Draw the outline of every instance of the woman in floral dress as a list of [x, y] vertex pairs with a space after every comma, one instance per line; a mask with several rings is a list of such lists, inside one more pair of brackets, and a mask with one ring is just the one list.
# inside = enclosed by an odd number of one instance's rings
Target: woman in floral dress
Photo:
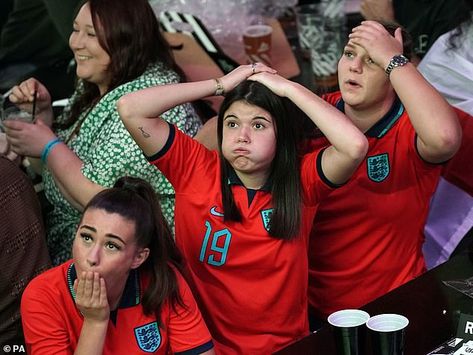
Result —
[[[31, 112], [33, 108], [33, 97], [36, 96], [35, 112], [36, 116], [35, 124], [20, 122], [9, 122], [6, 126], [9, 141], [16, 152], [32, 158], [33, 165], [41, 160], [45, 194], [52, 207], [46, 214], [48, 245], [53, 264], [57, 265], [69, 259], [74, 233], [84, 207], [96, 193], [113, 185], [117, 178], [125, 175], [139, 177], [148, 180], [160, 195], [163, 213], [173, 226], [174, 190], [161, 173], [147, 163], [141, 151], [124, 127], [116, 110], [116, 101], [126, 93], [153, 86], [179, 82], [178, 69], [173, 59], [169, 46], [161, 34], [155, 15], [147, 0], [133, 1], [132, 8], [126, 0], [90, 0], [83, 3], [75, 19], [69, 43], [77, 64], [78, 85], [63, 114], [52, 124], [53, 114], [49, 92], [38, 80], [31, 78], [14, 87], [10, 99], [13, 103]], [[182, 105], [168, 111], [163, 117], [191, 136], [195, 135], [201, 123], [191, 105]]]

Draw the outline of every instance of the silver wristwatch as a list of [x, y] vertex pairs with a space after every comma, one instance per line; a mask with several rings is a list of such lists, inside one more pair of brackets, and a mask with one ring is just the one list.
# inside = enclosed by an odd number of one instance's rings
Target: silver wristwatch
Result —
[[389, 76], [391, 72], [394, 68], [399, 67], [406, 65], [409, 61], [410, 60], [403, 55], [401, 54], [399, 55], [395, 55], [390, 61], [388, 65], [385, 70], [386, 75], [388, 75]]

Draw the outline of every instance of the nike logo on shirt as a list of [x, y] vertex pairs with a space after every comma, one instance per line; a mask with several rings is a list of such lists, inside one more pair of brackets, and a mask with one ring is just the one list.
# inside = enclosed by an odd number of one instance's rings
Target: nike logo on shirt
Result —
[[223, 217], [224, 215], [223, 213], [219, 212], [216, 210], [216, 206], [215, 206], [211, 208], [210, 213], [215, 216], [219, 217]]

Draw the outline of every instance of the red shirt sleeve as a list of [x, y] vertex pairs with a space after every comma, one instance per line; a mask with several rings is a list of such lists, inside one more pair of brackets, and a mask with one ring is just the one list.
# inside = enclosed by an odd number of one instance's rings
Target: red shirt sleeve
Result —
[[317, 205], [326, 196], [338, 186], [329, 181], [325, 176], [322, 169], [321, 164], [322, 155], [325, 147], [319, 148], [314, 151], [303, 156], [301, 163], [301, 180], [303, 192], [305, 198], [304, 200], [307, 205]]
[[188, 285], [180, 273], [175, 270], [178, 282], [180, 295], [185, 308], [178, 304], [174, 308], [170, 307], [170, 317], [168, 327], [170, 346], [174, 353], [183, 353], [181, 352], [192, 353], [192, 349], [199, 349], [198, 353], [208, 350], [213, 347], [211, 336], [199, 310], [196, 302]]
[[27, 353], [37, 355], [68, 354], [72, 354], [68, 331], [64, 326], [64, 321], [60, 319], [60, 312], [57, 310], [61, 308], [56, 301], [62, 297], [54, 294], [54, 288], [49, 288], [42, 280], [37, 278], [28, 285], [23, 294], [21, 304], [21, 314]]

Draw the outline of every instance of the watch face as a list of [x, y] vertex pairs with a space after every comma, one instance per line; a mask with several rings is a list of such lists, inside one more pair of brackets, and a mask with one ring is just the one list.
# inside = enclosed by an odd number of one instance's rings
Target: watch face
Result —
[[405, 57], [401, 55], [400, 55], [393, 57], [393, 61], [395, 66], [398, 66], [406, 64], [408, 61], [409, 60]]
[[409, 61], [405, 56], [401, 55], [395, 55], [391, 60], [385, 70], [385, 73], [389, 76], [392, 70], [397, 67], [403, 66], [409, 62]]

